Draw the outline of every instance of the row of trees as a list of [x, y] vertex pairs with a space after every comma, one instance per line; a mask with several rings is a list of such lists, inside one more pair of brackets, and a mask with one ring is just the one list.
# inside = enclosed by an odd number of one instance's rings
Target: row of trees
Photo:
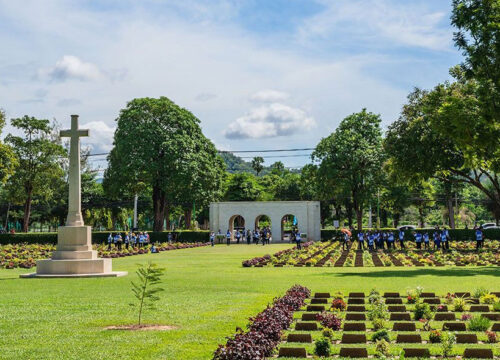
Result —
[[[359, 228], [373, 220], [366, 214], [373, 208], [378, 226], [398, 225], [402, 219], [416, 221], [421, 225], [442, 222], [443, 214], [448, 225], [455, 227], [455, 221], [470, 225], [475, 219], [500, 218], [500, 104], [499, 25], [500, 7], [495, 0], [453, 0], [452, 24], [456, 27], [455, 44], [464, 53], [464, 62], [450, 70], [453, 80], [440, 84], [429, 90], [415, 89], [410, 93], [399, 118], [383, 134], [380, 116], [364, 110], [346, 117], [334, 132], [320, 141], [312, 155], [312, 162], [297, 172], [286, 170], [281, 161], [264, 168], [264, 158], [257, 157], [247, 164], [231, 154], [219, 154], [212, 142], [203, 135], [199, 120], [190, 112], [165, 97], [134, 99], [119, 113], [113, 144], [102, 184], [83, 156], [82, 199], [85, 219], [90, 225], [110, 228], [129, 227], [134, 197], [139, 196], [141, 226], [149, 226], [158, 231], [170, 226], [170, 220], [184, 218], [184, 227], [192, 228], [192, 219], [202, 222], [208, 218], [208, 204], [215, 200], [320, 200], [324, 226], [336, 219]], [[0, 210], [8, 217], [20, 217], [23, 231], [28, 231], [34, 203], [36, 220], [62, 224], [67, 210], [67, 175], [66, 148], [59, 138], [57, 123], [26, 116], [10, 121], [19, 135], [8, 134], [0, 145], [0, 198], [6, 206]], [[5, 116], [0, 111], [0, 131], [5, 126]]]

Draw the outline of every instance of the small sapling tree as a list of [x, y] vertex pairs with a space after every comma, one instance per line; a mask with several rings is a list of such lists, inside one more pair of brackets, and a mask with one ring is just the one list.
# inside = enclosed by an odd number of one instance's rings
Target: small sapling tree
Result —
[[129, 304], [134, 307], [138, 307], [138, 325], [141, 325], [141, 319], [144, 306], [150, 309], [154, 309], [154, 303], [160, 299], [157, 294], [165, 289], [156, 286], [161, 282], [161, 277], [166, 269], [158, 267], [158, 265], [148, 261], [149, 264], [139, 267], [136, 273], [138, 277], [138, 282], [131, 282], [134, 295], [138, 302]]

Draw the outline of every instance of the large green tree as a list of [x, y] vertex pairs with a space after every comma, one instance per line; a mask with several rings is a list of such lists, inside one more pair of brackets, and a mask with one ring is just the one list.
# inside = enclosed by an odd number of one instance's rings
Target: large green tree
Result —
[[473, 81], [467, 81], [459, 77], [459, 81], [451, 83], [440, 84], [430, 91], [415, 89], [408, 97], [408, 102], [403, 107], [400, 118], [389, 127], [385, 142], [385, 148], [399, 174], [413, 184], [433, 177], [445, 182], [458, 182], [471, 184], [479, 189], [494, 203], [496, 207], [500, 208], [500, 179], [495, 169], [493, 157], [476, 147], [468, 147], [464, 144], [461, 134], [466, 128], [465, 122], [460, 130], [453, 118], [459, 117], [471, 119], [470, 124], [471, 132], [474, 132], [474, 118], [482, 116], [477, 98], [476, 87]]
[[361, 112], [352, 114], [344, 119], [334, 133], [320, 141], [313, 153], [313, 159], [319, 162], [318, 175], [318, 180], [333, 183], [331, 193], [332, 199], [338, 193], [348, 194], [356, 213], [357, 225], [358, 229], [362, 229], [363, 209], [379, 184], [384, 157], [382, 149], [382, 136], [380, 126], [381, 121], [380, 116], [367, 111], [364, 108]]
[[[480, 154], [481, 158], [489, 157], [494, 172], [500, 172], [500, 102], [500, 0], [453, 0], [452, 23], [457, 29], [454, 36], [455, 44], [462, 52], [465, 58], [461, 65], [465, 78], [477, 84], [476, 96], [472, 99], [477, 108], [473, 109], [474, 116], [469, 117], [471, 107], [464, 109], [468, 111], [459, 111], [454, 113], [455, 116], [449, 118], [450, 126], [455, 128], [464, 151], [472, 151]], [[462, 100], [459, 104], [467, 103]]]
[[114, 139], [113, 148], [108, 156], [109, 166], [105, 173], [105, 188], [117, 193], [127, 193], [131, 196], [145, 186], [150, 187], [152, 192], [155, 231], [163, 230], [166, 211], [171, 205], [181, 205], [185, 207], [194, 202], [204, 204], [216, 198], [220, 193], [224, 171], [224, 164], [218, 155], [214, 145], [202, 134], [198, 119], [189, 111], [180, 107], [166, 97], [155, 98], [141, 98], [130, 101], [125, 109], [122, 109], [118, 118]]
[[[12, 175], [17, 164], [17, 160], [15, 155], [11, 147], [7, 144], [0, 142], [0, 184], [4, 184], [7, 181], [8, 177]], [[5, 112], [0, 108], [0, 135], [6, 123], [6, 119]]]
[[51, 138], [52, 128], [48, 120], [26, 116], [11, 120], [11, 125], [22, 133], [22, 137], [10, 134], [6, 138], [6, 142], [11, 145], [18, 161], [15, 170], [15, 175], [10, 177], [8, 183], [9, 197], [15, 201], [23, 203], [24, 207], [23, 228], [24, 233], [28, 231], [33, 197], [50, 198], [54, 195], [54, 190], [61, 187], [53, 184], [59, 184], [63, 178], [64, 173], [61, 167], [61, 158], [66, 152], [62, 146]]

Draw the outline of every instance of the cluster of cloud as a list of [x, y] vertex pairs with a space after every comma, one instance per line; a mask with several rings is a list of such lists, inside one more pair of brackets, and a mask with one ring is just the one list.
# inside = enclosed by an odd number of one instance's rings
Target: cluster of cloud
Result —
[[442, 51], [450, 48], [452, 32], [448, 26], [442, 26], [449, 23], [448, 13], [441, 10], [433, 10], [424, 2], [402, 2], [391, 0], [316, 0], [324, 6], [324, 10], [304, 21], [298, 31], [298, 37], [304, 42], [308, 42], [314, 39], [336, 37], [339, 42], [342, 38], [347, 39], [352, 43], [382, 47], [407, 46]]
[[56, 62], [55, 66], [47, 68], [43, 68], [39, 70], [39, 75], [42, 77], [46, 77], [50, 80], [55, 81], [64, 81], [72, 79], [83, 81], [87, 81], [98, 80], [104, 77], [103, 73], [101, 71], [96, 65], [89, 62], [85, 62], [75, 56], [69, 55], [64, 55], [61, 59]]
[[300, 132], [309, 130], [316, 125], [315, 120], [303, 110], [278, 102], [289, 98], [289, 94], [274, 90], [263, 90], [253, 94], [250, 98], [251, 101], [261, 103], [258, 107], [254, 108], [247, 114], [238, 118], [228, 126], [224, 133], [225, 137], [229, 139], [267, 138], [293, 135]]

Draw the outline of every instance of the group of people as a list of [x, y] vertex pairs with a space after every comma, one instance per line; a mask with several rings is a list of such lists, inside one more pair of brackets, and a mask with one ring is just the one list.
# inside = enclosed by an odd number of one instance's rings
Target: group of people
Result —
[[[253, 243], [257, 245], [260, 244], [264, 245], [269, 244], [272, 240], [272, 234], [271, 230], [269, 226], [268, 226], [261, 229], [257, 228], [253, 231], [249, 229], [239, 229], [235, 230], [234, 237], [236, 239], [236, 243], [238, 244], [245, 241], [249, 245]], [[290, 237], [290, 242], [295, 242], [298, 249], [302, 249], [301, 242], [301, 236], [298, 228], [294, 228], [291, 232]], [[215, 238], [224, 238], [224, 236], [219, 228], [217, 235], [213, 230], [210, 234], [210, 241], [212, 246], [216, 245], [215, 244]], [[232, 237], [232, 233], [228, 229], [225, 235], [226, 243], [229, 247]]]
[[[236, 240], [237, 244], [246, 241], [249, 246], [252, 242], [257, 245], [262, 242], [262, 245], [270, 244], [272, 240], [272, 233], [269, 226], [268, 226], [261, 229], [257, 228], [253, 231], [249, 229], [239, 229], [235, 230], [234, 237]], [[215, 239], [224, 237], [220, 229], [216, 235], [213, 231], [210, 234], [210, 241], [212, 246], [216, 245], [215, 244]], [[233, 235], [229, 229], [228, 229], [225, 235], [226, 243], [229, 247]]]
[[146, 232], [141, 232], [137, 234], [133, 232], [126, 232], [122, 234], [118, 232], [116, 233], [110, 233], [107, 240], [108, 244], [108, 250], [111, 250], [113, 245], [121, 251], [123, 244], [127, 250], [130, 247], [128, 246], [137, 247], [135, 246], [142, 247], [150, 243], [150, 235]]
[[[361, 231], [357, 233], [358, 250], [365, 250], [366, 248], [371, 251], [378, 249], [396, 249], [397, 241], [401, 250], [405, 249], [405, 242], [407, 239], [405, 236], [405, 231], [401, 230], [397, 232], [373, 230], [365, 231]], [[434, 250], [449, 250], [450, 246], [449, 243], [451, 239], [449, 234], [449, 230], [445, 228], [441, 229], [437, 225], [432, 234], [429, 232], [412, 231], [412, 235], [417, 249], [422, 249], [422, 244], [425, 250], [430, 250], [431, 246], [431, 234], [432, 236]], [[481, 227], [475, 229], [476, 250], [482, 248], [484, 239], [484, 235]], [[342, 241], [343, 250], [347, 250], [350, 245], [350, 235], [346, 232], [341, 235], [343, 242]]]

